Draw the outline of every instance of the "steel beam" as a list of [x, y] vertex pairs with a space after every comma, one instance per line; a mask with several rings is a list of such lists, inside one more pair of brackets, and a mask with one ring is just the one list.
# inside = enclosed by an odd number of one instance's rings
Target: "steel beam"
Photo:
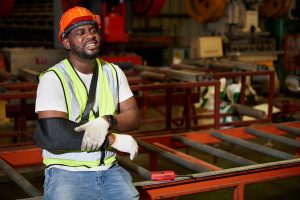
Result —
[[264, 119], [266, 117], [266, 113], [263, 111], [252, 108], [251, 107], [239, 104], [233, 103], [230, 107], [236, 112], [240, 115], [244, 115], [256, 118], [257, 119]]
[[213, 171], [221, 170], [223, 169], [219, 167], [211, 164], [209, 163], [194, 157], [177, 150], [174, 149], [164, 145], [160, 143], [154, 142], [153, 144], [161, 148], [178, 156], [184, 159], [189, 160], [206, 168]]
[[265, 131], [256, 130], [250, 127], [246, 127], [244, 128], [245, 132], [246, 132], [253, 135], [269, 139], [283, 143], [297, 148], [300, 148], [300, 142], [292, 139], [281, 136], [276, 135], [264, 132]]
[[36, 188], [22, 176], [18, 173], [10, 166], [3, 160], [0, 157], [0, 167], [2, 171], [6, 174], [19, 186], [31, 197], [41, 196], [41, 192]]
[[163, 199], [187, 195], [203, 192], [234, 187], [235, 189], [233, 197], [239, 197], [243, 200], [244, 186], [249, 184], [289, 178], [289, 177], [300, 176], [300, 159], [295, 159], [291, 160], [274, 162], [242, 167], [233, 168], [219, 171], [215, 171], [196, 174], [193, 174], [193, 178], [183, 178], [164, 183], [146, 182], [137, 182], [133, 184], [140, 190], [141, 199]]
[[277, 128], [286, 132], [294, 134], [300, 136], [300, 129], [298, 128], [292, 127], [285, 125], [281, 124], [277, 124], [276, 126]]
[[209, 133], [211, 134], [211, 135], [219, 139], [232, 143], [248, 148], [258, 152], [278, 158], [283, 160], [296, 158], [295, 156], [278, 150], [276, 150], [266, 147], [253, 143], [240, 139], [214, 131], [213, 131]]
[[139, 146], [157, 154], [174, 162], [175, 163], [188, 169], [197, 172], [204, 172], [209, 171], [208, 169], [203, 167], [188, 160], [183, 159], [178, 156], [169, 152], [163, 150], [149, 143], [145, 142], [141, 140], [137, 140], [137, 142]]
[[219, 149], [213, 147], [202, 143], [195, 142], [182, 136], [177, 135], [173, 135], [172, 138], [181, 142], [186, 145], [193, 148], [216, 156], [232, 162], [242, 166], [258, 164], [255, 162], [247, 159]]
[[129, 169], [136, 173], [147, 180], [151, 180], [151, 172], [148, 170], [138, 165], [133, 162], [129, 161], [129, 160], [124, 158], [120, 156], [117, 156], [117, 160], [120, 165], [124, 166], [124, 167]]

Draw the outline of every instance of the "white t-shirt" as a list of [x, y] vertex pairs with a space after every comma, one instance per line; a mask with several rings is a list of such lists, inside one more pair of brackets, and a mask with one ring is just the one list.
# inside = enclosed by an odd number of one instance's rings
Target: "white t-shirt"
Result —
[[[59, 79], [55, 73], [51, 71], [42, 76], [39, 83], [37, 90], [36, 103], [35, 108], [35, 112], [50, 110], [56, 111], [67, 112], [66, 104], [64, 95], [63, 88]], [[113, 65], [116, 70], [118, 76], [119, 84], [119, 102], [124, 101], [133, 96], [133, 94], [130, 88], [126, 77], [124, 73], [117, 65]], [[76, 70], [76, 71], [84, 83], [87, 89], [89, 90], [92, 77], [92, 74], [84, 74]], [[96, 98], [95, 109], [97, 106], [98, 96], [96, 92]]]

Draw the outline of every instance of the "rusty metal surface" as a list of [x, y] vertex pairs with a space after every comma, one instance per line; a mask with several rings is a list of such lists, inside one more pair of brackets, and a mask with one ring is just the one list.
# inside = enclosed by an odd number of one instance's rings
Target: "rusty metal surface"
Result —
[[[294, 160], [272, 163], [271, 165], [270, 163], [248, 167], [243, 167], [213, 172], [208, 172], [200, 174], [194, 174], [194, 178], [190, 179], [179, 178], [175, 181], [167, 183], [159, 183], [155, 184], [147, 182], [143, 182], [135, 183], [135, 185], [139, 190], [142, 196], [142, 199], [163, 199], [198, 193], [232, 187], [240, 187], [240, 189], [244, 190], [245, 185], [250, 184], [274, 180], [277, 179], [283, 179], [291, 177], [300, 175], [300, 159], [294, 159]], [[233, 199], [244, 199], [244, 192], [241, 193], [238, 198]]]
[[9, 165], [3, 160], [0, 157], [0, 167], [3, 172], [4, 172], [15, 182], [30, 196], [33, 197], [40, 196], [41, 194], [41, 192], [29, 182], [22, 176], [17, 172]]
[[[218, 130], [217, 136], [210, 131], [185, 133], [181, 133], [170, 135], [166, 135], [166, 137], [140, 137], [145, 142], [142, 146], [145, 151], [149, 151], [148, 146], [152, 144], [161, 149], [154, 152], [160, 156], [172, 153], [175, 160], [183, 159], [191, 161], [193, 160], [171, 148], [176, 148], [180, 145], [174, 141], [174, 139], [190, 147], [212, 155], [219, 155], [214, 153], [214, 148], [210, 145], [211, 149], [206, 147], [198, 148], [193, 143], [198, 145], [222, 143], [224, 138], [230, 137], [231, 139], [226, 142], [236, 142], [244, 144], [248, 144], [243, 146], [248, 150], [259, 152], [262, 148], [266, 154], [272, 154], [276, 152], [275, 157], [275, 161], [266, 161], [259, 163], [253, 162], [246, 166], [241, 166], [244, 164], [238, 162], [238, 167], [216, 170], [210, 169], [210, 172], [205, 172], [190, 174], [190, 178], [185, 177], [177, 178], [173, 181], [160, 182], [148, 180], [134, 183], [139, 190], [143, 199], [164, 199], [210, 191], [233, 187], [233, 199], [244, 199], [246, 187], [249, 184], [285, 179], [296, 176], [300, 176], [300, 159], [290, 154], [274, 148], [267, 148], [261, 144], [256, 144], [253, 140], [258, 137], [249, 134], [249, 128], [235, 128], [224, 130]], [[276, 139], [280, 136], [281, 139], [276, 141], [289, 147], [294, 146], [294, 143], [286, 142], [282, 137], [291, 138], [291, 136], [287, 137], [286, 134], [292, 134], [278, 129], [278, 125], [286, 127], [295, 127], [300, 130], [300, 122], [288, 122], [290, 123], [274, 124], [252, 125], [251, 128], [258, 130], [263, 130], [269, 134], [273, 134]], [[297, 134], [292, 133], [295, 140], [299, 139]], [[285, 156], [278, 157], [278, 153]], [[155, 160], [153, 165], [158, 165]], [[170, 145], [166, 148], [164, 145]], [[150, 156], [152, 159], [156, 156]], [[147, 141], [149, 144], [144, 145]], [[235, 162], [234, 159], [229, 161]], [[194, 164], [198, 163], [194, 160]], [[150, 152], [154, 153], [151, 149]], [[251, 140], [250, 142], [245, 140]], [[191, 141], [190, 143], [185, 141]], [[224, 137], [219, 137], [221, 135]]]
[[[182, 166], [195, 172], [194, 174], [188, 174], [190, 178], [184, 177], [176, 178], [174, 181], [160, 182], [149, 180], [149, 173], [155, 169], [155, 162], [156, 156], [151, 156], [150, 165], [150, 170], [121, 157], [119, 159], [120, 164], [136, 172], [148, 181], [134, 182], [135, 186], [139, 189], [142, 199], [158, 199], [169, 198], [208, 191], [218, 190], [225, 188], [234, 187], [234, 199], [243, 199], [246, 185], [256, 183], [289, 178], [289, 177], [300, 176], [300, 159], [293, 156], [284, 157], [282, 161], [262, 162], [253, 162], [246, 166], [241, 163], [237, 162], [237, 167], [223, 169], [219, 166], [192, 156], [175, 149], [189, 146], [188, 147], [197, 149], [196, 147], [177, 138], [183, 137], [200, 145], [207, 144], [216, 144], [224, 142], [209, 131], [202, 131], [182, 133], [175, 133], [156, 136], [137, 136], [141, 153], [157, 154], [172, 162]], [[0, 158], [15, 168], [27, 166], [41, 165], [42, 161], [41, 156], [41, 149], [34, 146], [19, 148], [20, 149], [0, 150]], [[257, 137], [248, 133], [244, 126], [239, 128], [232, 128], [224, 130], [217, 130], [220, 135], [233, 137], [243, 141], [256, 139]], [[280, 135], [285, 138], [287, 134], [292, 134], [277, 128], [279, 124], [267, 124], [257, 125], [259, 124], [250, 126], [256, 130], [264, 131], [268, 134]], [[281, 123], [280, 125], [300, 129], [300, 122]], [[262, 147], [262, 145], [251, 141], [252, 145], [246, 145], [245, 148], [251, 150], [257, 149], [258, 146]], [[216, 155], [210, 148], [204, 152], [209, 155]], [[269, 148], [267, 151], [271, 152], [279, 150]], [[291, 146], [288, 142], [283, 145]], [[294, 138], [299, 138], [295, 133]], [[285, 155], [291, 155], [290, 153]]]

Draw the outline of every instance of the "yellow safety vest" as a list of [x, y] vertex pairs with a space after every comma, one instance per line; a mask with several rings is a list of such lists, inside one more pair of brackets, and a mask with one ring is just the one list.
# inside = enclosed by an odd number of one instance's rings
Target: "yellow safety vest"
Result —
[[[52, 71], [57, 75], [62, 85], [64, 93], [68, 116], [69, 121], [81, 122], [80, 121], [85, 108], [88, 97], [88, 90], [69, 61], [65, 59], [46, 71], [45, 73]], [[99, 116], [108, 115], [112, 115], [116, 112], [119, 100], [118, 90], [119, 90], [118, 80], [116, 71], [112, 64], [97, 59], [98, 67], [98, 79], [96, 93], [98, 96], [98, 110]], [[43, 149], [43, 163], [48, 166], [56, 164], [76, 167], [77, 166], [95, 167], [100, 165], [101, 151], [91, 152], [84, 152], [80, 151], [74, 152], [67, 152], [60, 154], [55, 154]], [[116, 161], [115, 153], [108, 150], [103, 153], [105, 153], [104, 164], [109, 165]], [[91, 110], [89, 117], [89, 121], [95, 119], [95, 111]]]

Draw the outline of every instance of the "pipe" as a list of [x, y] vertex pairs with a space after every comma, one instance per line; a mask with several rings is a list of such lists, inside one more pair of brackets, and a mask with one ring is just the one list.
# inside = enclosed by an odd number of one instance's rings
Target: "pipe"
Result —
[[242, 166], [253, 165], [258, 164], [255, 162], [247, 159], [233, 154], [210, 146], [205, 144], [195, 142], [191, 140], [178, 135], [174, 135], [171, 137], [195, 149], [206, 152], [208, 153], [232, 162]]
[[256, 118], [257, 119], [262, 119], [266, 118], [266, 113], [263, 111], [252, 108], [248, 106], [240, 105], [242, 104], [237, 104], [233, 103], [231, 106], [232, 109], [240, 115], [244, 115]]
[[198, 67], [194, 65], [184, 64], [172, 64], [171, 67], [172, 69], [179, 70], [192, 70], [197, 71], [198, 69]]
[[247, 126], [244, 130], [248, 133], [253, 135], [270, 139], [276, 141], [281, 142], [288, 145], [295, 147], [300, 148], [300, 142], [295, 140], [280, 136], [272, 134], [267, 133], [262, 131], [256, 130], [252, 128], [248, 127]]
[[157, 81], [164, 81], [167, 77], [167, 75], [162, 73], [160, 73], [149, 71], [144, 71], [139, 74], [142, 78], [147, 79], [149, 79]]
[[35, 197], [40, 196], [42, 195], [40, 191], [36, 188], [22, 176], [18, 173], [2, 159], [0, 157], [0, 167], [2, 171], [6, 174], [18, 185], [31, 197]]
[[290, 133], [300, 136], [300, 130], [299, 128], [291, 127], [284, 125], [280, 124], [278, 124], [275, 126], [279, 129], [287, 132]]
[[211, 135], [219, 139], [245, 147], [261, 153], [265, 154], [281, 159], [285, 160], [288, 159], [292, 159], [296, 158], [295, 156], [278, 150], [276, 150], [266, 147], [253, 143], [240, 139], [230, 136], [222, 134], [218, 132], [214, 131], [210, 132]]
[[138, 165], [133, 162], [129, 161], [129, 160], [124, 158], [120, 156], [117, 156], [117, 160], [120, 165], [124, 166], [124, 167], [129, 169], [136, 173], [147, 180], [151, 180], [151, 172], [148, 170]]
[[148, 143], [141, 140], [137, 140], [138, 145], [150, 151], [158, 154], [163, 157], [168, 159], [190, 170], [197, 172], [200, 172], [211, 171], [207, 169], [192, 162], [181, 158], [173, 154], [163, 150], [153, 145]]

